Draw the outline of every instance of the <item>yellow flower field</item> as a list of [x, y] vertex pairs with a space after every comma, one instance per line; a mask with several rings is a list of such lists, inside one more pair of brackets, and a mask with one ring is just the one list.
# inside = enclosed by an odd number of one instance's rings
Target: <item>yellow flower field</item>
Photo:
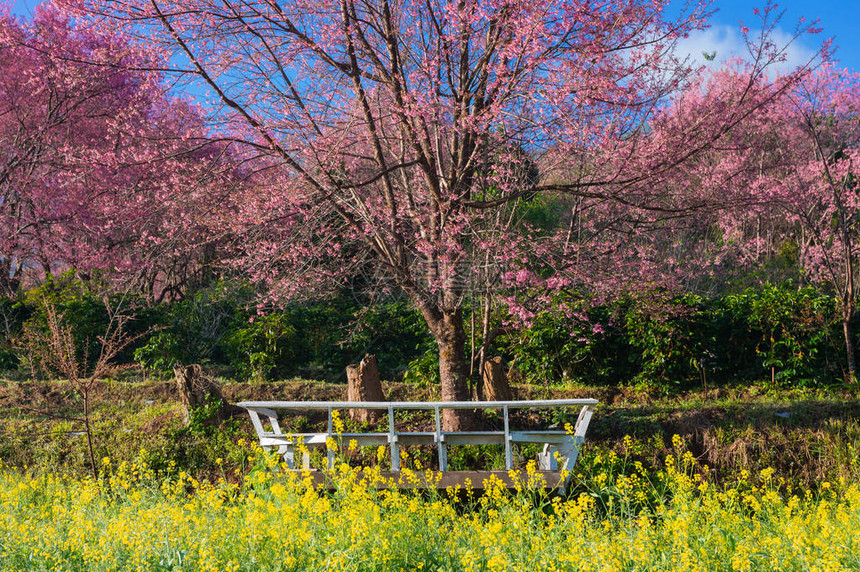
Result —
[[730, 487], [716, 487], [690, 468], [689, 454], [667, 458], [665, 468], [651, 475], [640, 469], [623, 474], [607, 470], [591, 477], [574, 476], [574, 493], [568, 498], [550, 498], [526, 486], [511, 494], [490, 483], [484, 496], [457, 495], [455, 490], [428, 494], [375, 489], [363, 481], [374, 478], [373, 469], [360, 473], [344, 465], [335, 472], [336, 492], [315, 491], [300, 479], [282, 473], [275, 458], [257, 454], [262, 461], [242, 485], [201, 483], [187, 475], [159, 480], [147, 467], [134, 464], [112, 467], [108, 458], [100, 481], [27, 474], [7, 469], [0, 471], [0, 569], [5, 570], [212, 570], [455, 571], [650, 570], [789, 570], [828, 571], [860, 569], [860, 490], [854, 483], [824, 483], [816, 494], [773, 483], [769, 471], [740, 480]]

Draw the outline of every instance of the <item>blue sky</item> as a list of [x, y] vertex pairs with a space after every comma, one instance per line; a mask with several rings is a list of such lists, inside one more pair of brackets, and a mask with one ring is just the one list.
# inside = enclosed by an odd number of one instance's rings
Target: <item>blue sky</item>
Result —
[[[812, 53], [823, 38], [834, 36], [839, 47], [835, 56], [843, 67], [860, 70], [860, 0], [784, 0], [778, 3], [778, 10], [786, 10], [780, 26], [787, 38], [801, 16], [809, 20], [820, 19], [823, 34], [807, 37], [792, 51], [792, 57], [799, 61], [807, 53]], [[734, 51], [743, 50], [738, 29], [741, 19], [748, 27], [755, 28], [759, 22], [753, 12], [753, 7], [757, 5], [763, 6], [765, 0], [714, 0], [712, 7], [719, 11], [712, 17], [710, 30], [693, 38], [686, 46], [693, 55], [700, 55], [704, 50], [709, 54], [717, 50], [717, 61], [727, 57]], [[26, 15], [30, 13], [39, 0], [13, 0], [13, 13]], [[671, 0], [671, 6], [683, 5], [683, 0]]]
[[[790, 55], [797, 61], [814, 52], [824, 39], [831, 37], [838, 48], [834, 56], [842, 67], [860, 71], [860, 0], [777, 0], [776, 12], [785, 12], [779, 24], [783, 38], [789, 38], [801, 17], [811, 21], [819, 18], [823, 33], [802, 38], [799, 45], [794, 46]], [[705, 32], [697, 35], [689, 45], [689, 51], [694, 55], [700, 55], [703, 50], [711, 53], [716, 50], [718, 60], [729, 56], [729, 52], [744, 50], [739, 30], [740, 22], [753, 29], [760, 27], [760, 21], [753, 11], [756, 6], [764, 7], [764, 0], [714, 0], [711, 7], [717, 11], [710, 20], [711, 28]], [[671, 6], [683, 5], [683, 0], [671, 0]]]

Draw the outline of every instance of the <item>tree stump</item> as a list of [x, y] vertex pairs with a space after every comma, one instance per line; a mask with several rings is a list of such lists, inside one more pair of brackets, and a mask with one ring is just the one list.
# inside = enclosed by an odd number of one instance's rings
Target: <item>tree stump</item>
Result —
[[213, 408], [205, 418], [200, 420], [205, 424], [212, 423], [224, 420], [228, 416], [227, 412], [228, 408], [220, 391], [218, 384], [203, 372], [202, 367], [198, 364], [191, 364], [187, 366], [176, 364], [173, 369], [182, 405], [182, 419], [185, 426], [190, 423], [195, 410], [205, 407]]
[[503, 366], [503, 360], [499, 355], [483, 363], [483, 369], [482, 373], [484, 398], [488, 401], [505, 401], [512, 400], [512, 395], [508, 379]]
[[[348, 383], [347, 394], [347, 401], [379, 402], [385, 400], [381, 385], [377, 361], [374, 355], [366, 355], [359, 364], [347, 366], [346, 370]], [[350, 409], [349, 414], [350, 418], [359, 422], [377, 422], [381, 416], [381, 412], [377, 410], [359, 409]]]

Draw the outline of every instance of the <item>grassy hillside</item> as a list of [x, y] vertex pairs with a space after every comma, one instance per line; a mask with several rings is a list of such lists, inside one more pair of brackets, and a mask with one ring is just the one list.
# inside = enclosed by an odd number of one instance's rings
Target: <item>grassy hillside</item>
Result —
[[[590, 397], [600, 400], [578, 468], [585, 471], [610, 452], [657, 468], [672, 450], [672, 437], [677, 434], [701, 464], [709, 467], [714, 480], [733, 478], [741, 471], [756, 472], [769, 467], [785, 479], [811, 487], [824, 480], [860, 477], [857, 451], [860, 445], [860, 400], [851, 391], [790, 391], [768, 392], [758, 387], [713, 390], [668, 397], [617, 387], [567, 389], [521, 385], [514, 388], [520, 399]], [[113, 464], [142, 460], [153, 469], [169, 475], [184, 471], [197, 476], [240, 479], [249, 466], [250, 443], [256, 440], [249, 419], [241, 409], [216, 427], [196, 422], [185, 428], [180, 421], [178, 396], [172, 381], [103, 381], [95, 390], [93, 419], [97, 458]], [[0, 457], [6, 465], [54, 471], [85, 472], [87, 460], [85, 436], [74, 418], [80, 416], [80, 400], [63, 381], [39, 382], [3, 381], [0, 405], [5, 413], [0, 422]], [[225, 382], [222, 387], [225, 398], [232, 403], [244, 400], [345, 400], [346, 386], [299, 379], [261, 384]], [[494, 446], [463, 448], [453, 454], [452, 463], [462, 468], [500, 468], [501, 454]], [[432, 389], [393, 382], [385, 386], [386, 396], [398, 400], [439, 399]], [[307, 430], [324, 421], [310, 413], [291, 418], [284, 430]], [[546, 426], [566, 420], [549, 411], [524, 422]], [[425, 466], [434, 466], [433, 451], [416, 447], [411, 456]], [[365, 451], [354, 454], [356, 464], [374, 464], [375, 454]], [[533, 452], [525, 450], [517, 459], [523, 464]], [[417, 417], [409, 422], [419, 425], [428, 421]]]

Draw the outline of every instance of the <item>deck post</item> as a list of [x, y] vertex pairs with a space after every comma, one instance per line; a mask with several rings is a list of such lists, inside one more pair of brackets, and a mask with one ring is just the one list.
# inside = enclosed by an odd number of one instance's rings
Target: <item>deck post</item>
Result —
[[447, 471], [447, 446], [444, 440], [444, 436], [441, 431], [440, 410], [439, 406], [434, 406], [435, 433], [436, 432], [435, 437], [437, 444], [439, 463], [439, 471]]
[[[267, 432], [263, 428], [262, 422], [260, 418], [260, 414], [265, 415], [272, 430], [272, 435], [281, 435], [282, 433], [278, 420], [277, 412], [273, 410], [264, 408], [260, 408], [256, 410], [248, 410], [253, 425], [258, 435], [262, 435]], [[281, 455], [287, 465], [290, 469], [294, 468], [294, 446], [291, 444], [283, 444], [278, 446], [277, 453]]]
[[261, 421], [259, 417], [259, 412], [255, 409], [248, 409], [252, 424], [254, 428], [258, 435], [263, 435], [267, 432], [263, 429]]
[[[295, 447], [293, 443], [287, 443], [278, 447], [278, 454], [280, 454], [289, 468], [294, 468], [295, 454]], [[277, 411], [269, 409], [258, 410], [267, 417], [273, 433], [275, 435], [283, 435], [279, 424]]]
[[[327, 465], [329, 470], [333, 470], [335, 457], [334, 452], [328, 445], [328, 441], [326, 444], [327, 458]], [[332, 407], [327, 407], [328, 414], [328, 418], [327, 439], [333, 438], [333, 432]]]
[[278, 454], [282, 456], [286, 464], [289, 469], [295, 469], [295, 452], [292, 446], [288, 445], [280, 445], [278, 448]]
[[509, 424], [509, 410], [507, 405], [503, 405], [504, 427], [504, 436], [505, 458], [505, 464], [506, 470], [513, 470], [512, 445]]
[[397, 437], [395, 429], [395, 422], [394, 409], [392, 405], [388, 405], [389, 429], [389, 433], [388, 437], [390, 445], [391, 457], [391, 471], [400, 472], [400, 461], [399, 448], [397, 442]]

